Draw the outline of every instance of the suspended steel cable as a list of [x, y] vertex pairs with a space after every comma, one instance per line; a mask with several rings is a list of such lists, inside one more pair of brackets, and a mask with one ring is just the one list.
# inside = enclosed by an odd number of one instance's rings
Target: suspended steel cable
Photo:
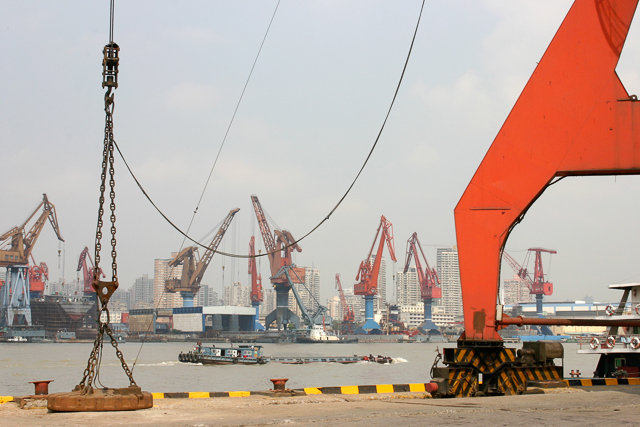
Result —
[[[233, 254], [217, 250], [214, 252], [227, 257], [242, 258], [255, 258], [265, 256], [285, 249], [296, 245], [317, 230], [320, 226], [326, 222], [342, 203], [355, 185], [377, 146], [381, 136], [394, 105], [406, 71], [411, 55], [419, 27], [424, 7], [425, 0], [423, 0], [412, 39], [404, 64], [400, 77], [389, 107], [377, 136], [367, 156], [358, 172], [346, 191], [336, 204], [322, 220], [308, 232], [298, 239], [288, 245], [281, 248], [275, 251], [251, 256], [240, 254]], [[115, 146], [127, 169], [138, 186], [147, 199], [163, 218], [178, 232], [186, 239], [201, 247], [207, 248], [195, 240], [173, 223], [158, 207], [149, 196], [136, 177], [126, 161], [118, 145], [114, 141]]]
[[[278, 0], [270, 21], [259, 49], [254, 60], [253, 64], [233, 113], [219, 149], [206, 181], [186, 232], [188, 234], [192, 225], [209, 183], [221, 153], [224, 146], [238, 110], [241, 103], [250, 80], [269, 32], [279, 6], [281, 0]], [[186, 237], [183, 239], [182, 246], [184, 244]]]

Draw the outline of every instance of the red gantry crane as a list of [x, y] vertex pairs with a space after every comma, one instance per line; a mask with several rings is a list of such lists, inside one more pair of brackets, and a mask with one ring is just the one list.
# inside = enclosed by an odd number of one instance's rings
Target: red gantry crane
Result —
[[[386, 243], [392, 260], [396, 262], [393, 234], [393, 225], [382, 215], [381, 220], [368, 256], [361, 263], [356, 279], [360, 283], [354, 284], [354, 295], [363, 295], [365, 298], [365, 322], [362, 329], [369, 333], [373, 330], [380, 329], [379, 324], [373, 320], [373, 301], [377, 293], [378, 279], [384, 245]], [[373, 251], [379, 235], [380, 239], [377, 251], [374, 255]], [[372, 255], [376, 258], [371, 262]]]
[[[25, 325], [31, 325], [31, 319], [29, 281], [29, 257], [44, 226], [48, 220], [51, 224], [59, 240], [64, 242], [59, 230], [55, 207], [48, 199], [46, 194], [43, 194], [43, 199], [37, 207], [21, 226], [14, 226], [0, 237], [0, 242], [6, 242], [0, 245], [0, 267], [6, 267], [7, 269], [5, 285], [0, 293], [0, 326]], [[42, 207], [42, 211], [31, 227], [27, 232], [27, 225]]]
[[252, 305], [255, 309], [254, 326], [255, 331], [264, 329], [259, 322], [259, 310], [260, 304], [263, 300], [262, 281], [261, 275], [257, 271], [257, 263], [255, 257], [255, 236], [251, 236], [249, 246], [248, 273], [251, 277], [251, 290], [250, 297]]
[[[291, 254], [295, 250], [300, 253], [302, 250], [289, 231], [275, 229], [273, 236], [262, 207], [257, 196], [252, 194], [251, 198], [269, 261], [271, 275], [270, 280], [276, 291], [276, 310], [267, 316], [265, 322], [266, 328], [275, 320], [279, 331], [283, 324], [293, 322], [298, 328], [300, 324], [299, 317], [289, 310], [289, 293], [293, 283], [305, 284], [305, 269], [296, 267], [292, 262]], [[291, 269], [293, 274], [288, 274]]]
[[[77, 269], [77, 273], [82, 271], [83, 277], [83, 295], [92, 301], [96, 301], [96, 292], [92, 285], [94, 278], [94, 265], [90, 255], [88, 247], [85, 247], [81, 253], [79, 259]], [[106, 277], [101, 267], [100, 269], [99, 277]], [[89, 260], [89, 264], [87, 264], [87, 259]]]
[[354, 311], [352, 306], [348, 304], [341, 285], [340, 274], [336, 272], [335, 281], [335, 286], [338, 290], [341, 304], [342, 314], [342, 333], [354, 334], [355, 316]]
[[[404, 273], [408, 272], [412, 258], [414, 258], [418, 279], [420, 285], [421, 295], [424, 305], [424, 322], [418, 327], [422, 332], [427, 333], [427, 331], [436, 331], [439, 329], [432, 320], [432, 302], [433, 298], [442, 298], [442, 289], [439, 287], [440, 281], [435, 268], [430, 268], [429, 264], [419, 242], [416, 231], [407, 241], [407, 246], [405, 262]], [[426, 266], [423, 271], [423, 269], [419, 254], [421, 254]]]
[[640, 326], [640, 321], [630, 316], [626, 319], [552, 318], [512, 318], [502, 313], [502, 306], [496, 304], [500, 277], [500, 260], [509, 235], [546, 188], [564, 177], [608, 175], [640, 175], [640, 110], [637, 97], [628, 93], [615, 71], [639, 0], [614, 0], [598, 1], [576, 0], [572, 6], [471, 180], [454, 211], [465, 330], [457, 342], [457, 348], [446, 348], [443, 357], [446, 368], [433, 368], [433, 381], [425, 389], [436, 396], [457, 396], [515, 394], [524, 391], [527, 379], [561, 380], [564, 375], [562, 366], [556, 366], [554, 359], [563, 356], [562, 344], [548, 341], [524, 343], [522, 351], [506, 347], [498, 331], [508, 325]]
[[165, 280], [165, 291], [171, 293], [180, 292], [183, 299], [183, 307], [193, 307], [193, 300], [200, 287], [200, 283], [209, 264], [223, 237], [231, 223], [234, 215], [241, 209], [237, 208], [230, 211], [201, 258], [198, 255], [198, 246], [192, 246], [184, 249], [173, 259], [169, 263], [169, 267], [183, 266], [181, 278], [173, 278]]

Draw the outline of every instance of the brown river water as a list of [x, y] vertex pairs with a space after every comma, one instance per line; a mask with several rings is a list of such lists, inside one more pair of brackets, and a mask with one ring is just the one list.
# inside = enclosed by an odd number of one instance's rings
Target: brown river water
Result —
[[[133, 368], [134, 379], [143, 390], [151, 392], [173, 392], [254, 391], [272, 389], [270, 378], [288, 378], [287, 388], [385, 384], [422, 383], [430, 380], [429, 372], [435, 357], [437, 348], [455, 347], [455, 343], [392, 343], [322, 344], [264, 344], [263, 355], [268, 356], [323, 356], [380, 355], [394, 357], [394, 363], [386, 365], [364, 362], [354, 364], [320, 363], [301, 365], [290, 365], [274, 363], [252, 366], [228, 365], [219, 366], [178, 363], [178, 354], [192, 349], [193, 343], [130, 343], [120, 344], [126, 362]], [[49, 386], [49, 393], [69, 391], [81, 381], [92, 347], [92, 343], [0, 343], [0, 395], [13, 396], [34, 394], [34, 386], [28, 381], [41, 380], [55, 380]], [[104, 387], [127, 387], [129, 383], [112, 347], [105, 345], [100, 371], [100, 380]], [[566, 343], [564, 364], [566, 377], [572, 369], [581, 371], [583, 377], [590, 377], [597, 363], [598, 355], [580, 355], [576, 354], [579, 344]], [[522, 344], [507, 344], [508, 347], [520, 348]]]

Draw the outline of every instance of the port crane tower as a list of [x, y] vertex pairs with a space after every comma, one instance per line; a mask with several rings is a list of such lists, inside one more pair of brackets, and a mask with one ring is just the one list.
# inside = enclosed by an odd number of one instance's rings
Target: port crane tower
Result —
[[[270, 265], [270, 280], [276, 291], [276, 310], [266, 316], [265, 327], [276, 321], [278, 331], [287, 323], [293, 323], [299, 328], [300, 321], [297, 315], [289, 310], [289, 292], [293, 287], [295, 283], [305, 284], [305, 269], [294, 266], [291, 255], [293, 251], [301, 252], [302, 250], [289, 231], [277, 229], [272, 233], [257, 195], [252, 195], [251, 199], [262, 236], [265, 248]], [[291, 275], [288, 270], [293, 271]]]
[[336, 273], [335, 278], [335, 286], [338, 290], [341, 304], [342, 318], [342, 323], [341, 328], [343, 333], [354, 334], [355, 316], [354, 311], [352, 306], [347, 302], [342, 286], [339, 273]]
[[[29, 280], [29, 257], [39, 236], [47, 221], [51, 224], [59, 241], [64, 242], [59, 229], [55, 207], [48, 199], [46, 194], [43, 194], [43, 199], [37, 207], [21, 225], [12, 227], [9, 231], [0, 236], [0, 242], [6, 242], [0, 245], [0, 267], [6, 267], [6, 282], [0, 293], [0, 326], [31, 325], [30, 295]], [[27, 225], [36, 215], [42, 207], [42, 211], [33, 224], [27, 231]]]
[[248, 274], [251, 276], [251, 290], [250, 297], [252, 306], [255, 310], [254, 321], [254, 330], [263, 330], [264, 328], [259, 322], [259, 309], [260, 305], [263, 301], [262, 280], [261, 274], [258, 273], [257, 268], [257, 263], [255, 257], [255, 236], [251, 236], [249, 246]]
[[[92, 285], [94, 278], [94, 266], [93, 262], [89, 253], [89, 248], [85, 247], [81, 253], [79, 257], [78, 265], [76, 270], [78, 273], [82, 271], [83, 277], [83, 295], [92, 301], [96, 301], [96, 292]], [[101, 267], [99, 272], [98, 277], [106, 277]], [[89, 264], [87, 264], [87, 259], [89, 260]]]
[[[432, 321], [432, 302], [434, 298], [442, 298], [442, 289], [439, 287], [440, 281], [435, 268], [431, 268], [422, 249], [416, 232], [414, 232], [407, 242], [404, 272], [406, 274], [409, 270], [412, 258], [414, 259], [419, 284], [424, 307], [424, 321], [418, 328], [421, 332], [426, 333], [429, 331], [438, 331], [438, 326]], [[425, 264], [424, 270], [420, 259], [420, 254]]]
[[[393, 224], [381, 215], [381, 220], [368, 256], [361, 263], [355, 280], [360, 281], [354, 285], [354, 295], [363, 295], [365, 299], [365, 322], [361, 328], [369, 334], [372, 330], [380, 330], [380, 326], [373, 318], [373, 301], [377, 293], [378, 279], [385, 241], [392, 260], [396, 262], [393, 234]], [[375, 247], [379, 235], [380, 240], [377, 251], [374, 256], [373, 251]], [[371, 259], [373, 254], [374, 259], [372, 263]]]
[[621, 319], [510, 317], [503, 312], [503, 305], [496, 304], [500, 277], [500, 259], [510, 233], [545, 190], [560, 179], [573, 176], [640, 175], [640, 135], [637, 130], [640, 122], [640, 110], [637, 96], [628, 93], [615, 71], [639, 0], [577, 1], [573, 4], [468, 185], [454, 210], [465, 330], [457, 342], [457, 348], [445, 348], [441, 359], [446, 366], [432, 368], [433, 381], [424, 388], [437, 396], [459, 396], [516, 394], [526, 390], [527, 380], [560, 380], [564, 377], [563, 368], [553, 361], [563, 357], [562, 343], [547, 341], [523, 344], [523, 350], [505, 347], [498, 330], [510, 325], [640, 326], [639, 319]]
[[193, 307], [193, 300], [200, 287], [200, 283], [207, 268], [214, 254], [222, 240], [234, 216], [241, 209], [235, 208], [230, 211], [214, 237], [201, 257], [199, 255], [197, 246], [191, 246], [184, 249], [175, 257], [169, 262], [169, 266], [173, 268], [182, 265], [182, 269], [181, 278], [170, 278], [165, 281], [165, 291], [169, 293], [180, 292], [183, 299], [183, 307]]

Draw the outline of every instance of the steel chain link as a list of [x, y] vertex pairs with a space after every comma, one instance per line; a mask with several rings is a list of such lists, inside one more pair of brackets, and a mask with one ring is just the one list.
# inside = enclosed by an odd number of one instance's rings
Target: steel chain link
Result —
[[[117, 282], [116, 221], [114, 153], [113, 121], [112, 117], [114, 105], [113, 97], [110, 87], [105, 95], [105, 132], [98, 215], [95, 245], [95, 253], [94, 282], [97, 294], [99, 290], [97, 285], [100, 278], [100, 270], [99, 266], [101, 246], [105, 196], [107, 173], [107, 168], [109, 173], [110, 199], [110, 219], [112, 270], [112, 281], [117, 289]], [[96, 295], [98, 307], [98, 332], [82, 379], [77, 388], [85, 391], [89, 389], [96, 383], [99, 370], [99, 362], [104, 340], [105, 333], [109, 336], [111, 344], [114, 348], [117, 356], [129, 380], [131, 386], [137, 386], [132, 373], [124, 359], [122, 352], [119, 350], [117, 342], [109, 325], [110, 317], [108, 306], [108, 299], [103, 305], [99, 295]], [[106, 321], [102, 321], [103, 312], [106, 316]]]

